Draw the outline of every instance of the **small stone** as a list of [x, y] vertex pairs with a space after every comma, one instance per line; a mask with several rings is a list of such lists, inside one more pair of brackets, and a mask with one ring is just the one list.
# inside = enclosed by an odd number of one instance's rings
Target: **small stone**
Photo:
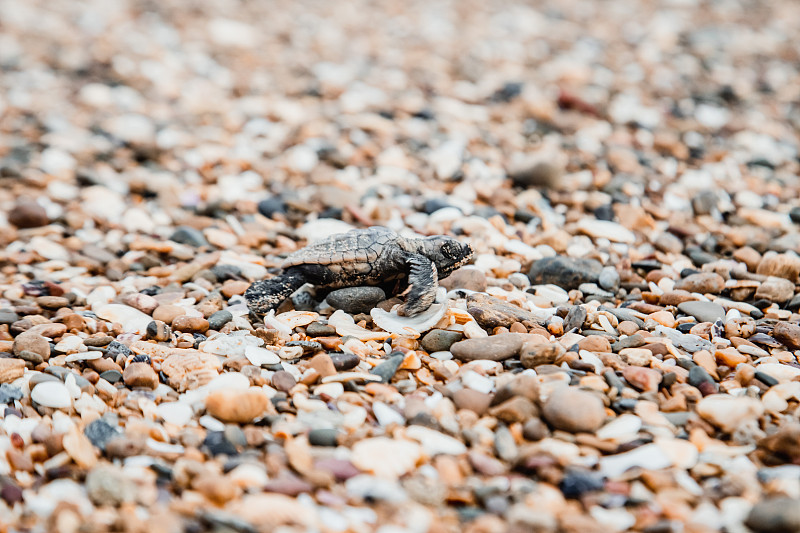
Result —
[[99, 506], [103, 505], [118, 506], [124, 503], [132, 502], [136, 499], [137, 490], [136, 486], [130, 479], [126, 477], [123, 471], [117, 466], [102, 464], [90, 470], [86, 478], [85, 483], [86, 491], [89, 498], [94, 504]]
[[0, 309], [0, 325], [8, 325], [12, 324], [16, 322], [20, 319], [19, 315], [15, 312], [9, 309]]
[[155, 309], [159, 306], [159, 302], [154, 297], [141, 293], [128, 293], [121, 299], [124, 304], [139, 310], [146, 314], [151, 315]]
[[50, 343], [46, 337], [28, 331], [17, 336], [14, 342], [12, 350], [15, 355], [19, 356], [24, 351], [33, 353], [38, 355], [41, 359], [47, 361], [50, 357]]
[[194, 247], [208, 247], [210, 246], [208, 242], [201, 231], [195, 228], [188, 226], [179, 226], [172, 234], [169, 238], [172, 241]]
[[749, 528], [757, 533], [795, 533], [800, 530], [800, 500], [787, 497], [773, 497], [756, 503], [751, 509], [744, 523]]
[[623, 369], [623, 376], [627, 382], [640, 391], [649, 392], [657, 391], [658, 387], [662, 380], [662, 374], [654, 369], [636, 366], [629, 366]]
[[259, 388], [252, 388], [244, 390], [226, 389], [214, 391], [206, 398], [206, 410], [214, 417], [227, 422], [242, 423], [249, 423], [262, 415], [266, 414], [271, 403], [268, 396]]
[[464, 388], [453, 393], [453, 401], [458, 409], [465, 409], [470, 410], [481, 416], [484, 414], [489, 407], [492, 398], [490, 394], [484, 393], [472, 389]]
[[105, 380], [112, 384], [119, 382], [123, 378], [123, 374], [118, 370], [113, 369], [104, 371], [100, 374], [100, 378]]
[[773, 329], [772, 336], [786, 346], [794, 350], [800, 349], [800, 325], [787, 322], [778, 322]]
[[58, 309], [69, 306], [70, 302], [67, 298], [60, 296], [40, 296], [36, 298], [36, 303], [41, 307], [45, 309]]
[[281, 362], [280, 356], [272, 351], [257, 346], [247, 345], [244, 350], [244, 355], [251, 364], [257, 367], [268, 366], [278, 364]]
[[577, 230], [593, 238], [606, 239], [615, 242], [633, 244], [636, 240], [635, 234], [620, 224], [612, 221], [599, 220], [590, 218], [584, 218], [579, 221], [577, 225]]
[[588, 313], [585, 307], [581, 305], [577, 305], [570, 308], [564, 320], [564, 331], [568, 332], [574, 329], [579, 331], [583, 326]]
[[107, 443], [112, 439], [121, 435], [120, 430], [116, 427], [111, 425], [101, 418], [93, 421], [86, 426], [84, 433], [92, 444], [102, 451], [106, 449]]
[[162, 321], [158, 320], [154, 320], [149, 323], [146, 330], [147, 338], [159, 342], [168, 342], [171, 338], [172, 332], [170, 327]]
[[[20, 359], [10, 358], [0, 358], [0, 382], [4, 385], [10, 383], [23, 376], [26, 366], [24, 361]], [[9, 402], [4, 402], [0, 401], [0, 404]]]
[[289, 392], [297, 383], [294, 377], [288, 372], [281, 370], [273, 374], [271, 378], [271, 383], [273, 387], [281, 391], [285, 392]]
[[464, 361], [469, 361], [481, 359], [485, 359], [495, 361], [501, 361], [511, 358], [518, 354], [523, 344], [525, 336], [514, 333], [503, 333], [501, 334], [488, 337], [468, 339], [457, 342], [452, 345], [450, 350], [455, 358]]
[[613, 293], [614, 293], [619, 289], [620, 283], [620, 276], [616, 268], [612, 266], [608, 266], [603, 268], [599, 275], [597, 283], [602, 288]]
[[144, 388], [152, 390], [158, 386], [159, 381], [158, 377], [150, 364], [143, 362], [133, 362], [127, 365], [123, 374], [123, 379], [126, 385], [131, 388]]
[[679, 311], [685, 314], [693, 317], [699, 322], [714, 322], [718, 319], [725, 319], [725, 309], [721, 306], [713, 302], [699, 301], [686, 301], [678, 304]]
[[63, 438], [63, 443], [64, 449], [77, 465], [82, 468], [90, 468], [94, 467], [97, 461], [97, 456], [93, 445], [85, 435], [79, 431], [77, 427], [73, 427]]
[[161, 305], [153, 311], [152, 318], [155, 320], [162, 321], [170, 326], [175, 318], [186, 314], [186, 309], [180, 306], [167, 304], [165, 305]]
[[[352, 460], [354, 465], [361, 470], [386, 479], [395, 479], [413, 470], [422, 456], [423, 450], [421, 446], [415, 442], [384, 437], [376, 437], [360, 440], [352, 446]], [[391, 457], [391, 461], [386, 461], [387, 457]]]
[[549, 432], [546, 424], [539, 418], [532, 418], [523, 425], [523, 437], [530, 441], [538, 441], [548, 436]]
[[240, 280], [226, 280], [221, 289], [222, 295], [227, 298], [230, 298], [236, 295], [240, 295], [244, 294], [250, 285], [248, 282]]
[[767, 252], [761, 259], [755, 272], [760, 275], [778, 277], [786, 279], [792, 282], [796, 282], [800, 273], [800, 257], [792, 253], [781, 253]]
[[94, 310], [97, 316], [109, 322], [121, 324], [124, 332], [138, 334], [146, 334], [146, 330], [147, 326], [152, 320], [150, 316], [128, 305], [116, 304], [106, 304]]
[[601, 400], [595, 394], [564, 386], [553, 391], [543, 406], [543, 413], [548, 422], [557, 429], [572, 432], [593, 432], [600, 428], [605, 421], [605, 409]]
[[336, 331], [333, 327], [317, 322], [311, 322], [306, 328], [306, 334], [310, 337], [324, 337], [336, 335]]
[[338, 440], [339, 430], [331, 428], [319, 428], [310, 430], [308, 435], [309, 443], [313, 446], [317, 446], [334, 447], [338, 445]]
[[703, 272], [690, 275], [682, 279], [677, 281], [674, 288], [677, 290], [685, 290], [689, 292], [694, 292], [703, 294], [707, 293], [716, 294], [721, 292], [724, 288], [724, 279], [719, 274], [707, 272]]
[[385, 293], [380, 287], [366, 286], [348, 287], [332, 291], [326, 298], [326, 302], [331, 306], [351, 314], [368, 313], [377, 305], [377, 303], [386, 299]]
[[577, 289], [582, 283], [597, 283], [602, 269], [602, 264], [595, 260], [574, 258], [562, 256], [543, 258], [535, 261], [531, 267], [528, 275], [533, 285], [553, 284], [567, 290]]
[[193, 317], [182, 315], [174, 318], [171, 324], [173, 329], [184, 332], [195, 333], [205, 333], [209, 328], [209, 322], [205, 319], [201, 317]]
[[[325, 353], [321, 353], [316, 355], [309, 360], [309, 366], [315, 370], [321, 377], [322, 378], [337, 374], [337, 369], [334, 361], [331, 356]], [[350, 368], [356, 367], [358, 363], [357, 363]]]
[[[336, 371], [345, 371], [356, 367], [361, 361], [361, 360], [356, 354], [348, 352], [343, 353], [334, 353], [329, 355]], [[313, 361], [313, 357], [311, 361]]]
[[526, 342], [522, 347], [520, 351], [520, 356], [521, 364], [526, 368], [534, 368], [541, 365], [550, 365], [555, 363], [558, 358], [567, 351], [561, 344], [556, 342], [550, 343], [530, 342]]
[[444, 434], [438, 431], [419, 425], [412, 425], [406, 431], [406, 435], [420, 443], [425, 453], [429, 458], [441, 454], [452, 456], [460, 455], [466, 453], [467, 449], [463, 442], [453, 437]]
[[210, 316], [208, 320], [209, 328], [213, 330], [218, 331], [225, 325], [233, 319], [233, 316], [230, 311], [225, 310], [221, 310], [214, 313]]
[[597, 353], [606, 353], [611, 352], [611, 345], [609, 339], [603, 336], [597, 335], [591, 335], [579, 340], [578, 345], [579, 349]]
[[65, 409], [72, 406], [72, 398], [66, 386], [61, 381], [47, 381], [36, 384], [31, 391], [31, 399], [36, 403], [43, 406], [59, 409]]
[[404, 360], [405, 356], [402, 352], [396, 351], [390, 354], [387, 358], [373, 368], [370, 373], [381, 377], [381, 381], [384, 383], [389, 383]]
[[524, 422], [538, 415], [538, 409], [534, 403], [528, 399], [520, 396], [516, 396], [507, 400], [500, 404], [493, 407], [488, 411], [490, 415], [508, 424], [512, 424], [516, 422]]
[[755, 298], [767, 300], [771, 302], [783, 303], [791, 299], [794, 294], [794, 283], [788, 280], [781, 278], [771, 277], [766, 280], [756, 289]]
[[518, 306], [506, 302], [497, 298], [479, 293], [473, 293], [468, 296], [467, 301], [468, 312], [473, 316], [478, 324], [482, 327], [490, 330], [499, 327], [504, 327], [509, 328], [514, 324], [520, 322], [538, 323], [537, 319], [534, 314]]
[[757, 423], [758, 419], [764, 412], [764, 407], [759, 400], [748, 397], [736, 397], [725, 394], [712, 394], [699, 401], [697, 405], [697, 413], [726, 433], [732, 433], [738, 428], [749, 423]]
[[[23, 395], [22, 391], [6, 382], [2, 382], [0, 385], [0, 405], [4, 405], [9, 404], [14, 401], [22, 399]], [[0, 377], [2, 374], [2, 370], [0, 370]], [[2, 362], [1, 358], [0, 362]], [[24, 363], [23, 368], [24, 370]]]
[[7, 215], [8, 222], [21, 229], [30, 228], [34, 228], [44, 226], [49, 223], [49, 218], [44, 207], [33, 201], [29, 200], [19, 200]]
[[455, 289], [464, 289], [477, 292], [485, 292], [487, 287], [486, 275], [479, 269], [472, 267], [463, 267], [454, 271], [446, 278], [440, 281], [440, 285], [449, 291]]
[[452, 344], [462, 339], [462, 333], [455, 331], [451, 331], [439, 329], [433, 329], [424, 336], [421, 342], [422, 346], [428, 353], [432, 353], [442, 351], [449, 351]]

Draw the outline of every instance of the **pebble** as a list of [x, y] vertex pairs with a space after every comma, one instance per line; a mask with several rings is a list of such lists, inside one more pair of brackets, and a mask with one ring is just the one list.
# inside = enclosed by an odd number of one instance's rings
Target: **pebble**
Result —
[[581, 432], [593, 432], [600, 428], [605, 421], [605, 412], [602, 401], [594, 394], [569, 387], [562, 387], [555, 389], [543, 405], [542, 412], [546, 419], [554, 428], [574, 433]]
[[386, 300], [386, 295], [380, 287], [365, 286], [359, 287], [349, 287], [335, 290], [329, 293], [325, 300], [328, 304], [336, 309], [340, 309], [351, 314], [368, 313], [381, 301]]
[[209, 414], [223, 421], [243, 424], [252, 422], [257, 418], [266, 414], [270, 400], [264, 392], [256, 388], [242, 390], [224, 389], [215, 391], [207, 396], [205, 406]]
[[745, 526], [758, 533], [787, 533], [800, 531], [800, 501], [796, 499], [787, 497], [773, 497], [761, 501], [753, 505], [745, 520]]
[[693, 317], [699, 322], [715, 322], [716, 320], [725, 318], [725, 309], [721, 306], [713, 302], [697, 301], [688, 301], [678, 304], [679, 311], [689, 316]]
[[224, 326], [232, 320], [233, 320], [233, 316], [231, 312], [227, 310], [221, 310], [212, 314], [208, 319], [209, 329], [213, 330], [218, 331]]
[[209, 328], [209, 323], [206, 319], [199, 317], [192, 317], [184, 315], [176, 316], [171, 323], [172, 329], [179, 331], [193, 333], [205, 333]]
[[470, 291], [481, 292], [485, 292], [487, 287], [487, 281], [485, 273], [477, 268], [469, 267], [463, 267], [456, 270], [447, 277], [439, 281], [441, 287], [445, 288], [449, 291], [455, 289], [464, 289]]
[[128, 387], [135, 388], [140, 388], [153, 390], [157, 387], [159, 382], [158, 377], [150, 364], [142, 362], [135, 362], [127, 365], [123, 374], [123, 380]]
[[49, 360], [51, 351], [49, 341], [41, 335], [36, 334], [29, 331], [21, 334], [15, 338], [13, 346], [13, 353], [18, 356], [23, 352], [30, 352], [39, 356], [43, 360]]
[[119, 467], [108, 465], [99, 465], [98, 467], [91, 470], [87, 476], [85, 481], [86, 491], [88, 496], [95, 505], [101, 505], [119, 506], [125, 503], [130, 503], [134, 502], [137, 494], [137, 488], [133, 481], [129, 479]]
[[755, 293], [755, 298], [767, 300], [773, 302], [783, 303], [791, 299], [794, 294], [794, 283], [785, 279], [772, 277], [766, 280], [758, 287]]
[[[413, 441], [392, 439], [385, 437], [375, 437], [358, 441], [352, 448], [352, 462], [361, 471], [373, 474], [380, 478], [392, 480], [410, 472], [422, 457], [423, 449], [420, 445]], [[392, 457], [391, 461], [384, 460], [387, 457]]]
[[34, 201], [22, 200], [17, 202], [7, 215], [8, 222], [21, 229], [31, 228], [35, 228], [47, 225], [49, 220], [46, 209]]
[[484, 360], [501, 361], [513, 357], [518, 354], [524, 342], [524, 336], [514, 333], [505, 333], [489, 337], [469, 339], [463, 340], [455, 343], [451, 346], [450, 350], [455, 358], [462, 361]]
[[[20, 378], [23, 377], [25, 369], [25, 362], [19, 359], [9, 358], [0, 358], [0, 382], [4, 386], [9, 383], [11, 383]], [[9, 403], [7, 402], [0, 402], [1, 403]]]
[[442, 351], [449, 351], [451, 346], [456, 342], [462, 339], [462, 335], [461, 332], [438, 329], [433, 329], [424, 336], [421, 341], [422, 346], [428, 353], [432, 353]]
[[58, 380], [54, 381], [47, 381], [36, 384], [31, 391], [31, 399], [38, 404], [47, 407], [58, 409], [66, 409], [72, 407], [72, 397], [66, 386]]
[[553, 343], [526, 342], [522, 347], [520, 351], [520, 360], [522, 365], [526, 368], [534, 368], [541, 365], [554, 365], [558, 358], [564, 354], [566, 350], [560, 343]]
[[[104, 451], [111, 440], [119, 437], [121, 433], [119, 429], [102, 419], [98, 419], [89, 423], [84, 430], [84, 434], [93, 445], [102, 451]], [[162, 404], [166, 406], [171, 404]]]
[[539, 285], [552, 284], [568, 290], [577, 289], [582, 283], [597, 283], [603, 268], [602, 264], [597, 261], [589, 259], [578, 259], [561, 256], [544, 258], [534, 262], [527, 274], [533, 285]]
[[704, 294], [708, 293], [713, 294], [719, 294], [724, 288], [724, 279], [719, 274], [713, 273], [696, 273], [688, 276], [677, 281], [675, 285], [675, 290], [682, 290]]
[[697, 405], [697, 413], [726, 433], [732, 433], [745, 424], [754, 424], [764, 412], [764, 408], [761, 402], [756, 399], [745, 397], [736, 397], [720, 394], [715, 394], [704, 397]]

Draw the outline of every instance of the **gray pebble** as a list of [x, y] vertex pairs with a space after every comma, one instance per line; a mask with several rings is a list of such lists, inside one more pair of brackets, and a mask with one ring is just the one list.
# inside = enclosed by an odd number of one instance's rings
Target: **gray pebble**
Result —
[[360, 287], [348, 287], [335, 290], [327, 295], [326, 302], [333, 307], [344, 311], [351, 314], [368, 313], [381, 301], [386, 299], [385, 293], [380, 287], [362, 286]]
[[687, 315], [692, 316], [699, 322], [714, 322], [718, 319], [724, 319], [725, 315], [725, 311], [723, 307], [713, 302], [699, 301], [688, 301], [678, 304], [678, 310]]
[[460, 332], [437, 329], [432, 330], [424, 336], [421, 342], [422, 346], [428, 353], [432, 353], [440, 351], [448, 351], [453, 344], [461, 340], [462, 336]]
[[215, 330], [219, 331], [222, 327], [233, 319], [233, 315], [229, 311], [225, 310], [221, 310], [212, 314], [209, 318], [209, 328]]

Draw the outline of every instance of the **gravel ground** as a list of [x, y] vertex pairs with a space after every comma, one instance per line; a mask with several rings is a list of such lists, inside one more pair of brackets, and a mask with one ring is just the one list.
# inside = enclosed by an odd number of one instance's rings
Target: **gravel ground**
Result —
[[[0, 405], [0, 532], [370, 532], [391, 533], [800, 532], [800, 327], [799, 258], [800, 3], [792, 0], [480, 2], [412, 1], [297, 2], [0, 0]], [[306, 286], [263, 321], [251, 318], [242, 295], [252, 282], [276, 275], [284, 256], [330, 234], [373, 225], [384, 225], [407, 237], [447, 234], [474, 246], [473, 262], [442, 281], [437, 301], [421, 317], [397, 317], [397, 291], [358, 287], [329, 293]]]

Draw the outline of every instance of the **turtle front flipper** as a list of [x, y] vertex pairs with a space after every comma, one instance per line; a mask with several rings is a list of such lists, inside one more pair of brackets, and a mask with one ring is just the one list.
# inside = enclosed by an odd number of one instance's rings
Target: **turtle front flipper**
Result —
[[304, 284], [305, 280], [301, 274], [293, 269], [288, 269], [278, 276], [265, 280], [254, 282], [246, 291], [244, 295], [248, 307], [253, 314], [259, 317], [263, 317], [271, 310], [275, 309], [287, 298]]
[[409, 287], [406, 301], [398, 310], [398, 314], [402, 316], [414, 316], [423, 312], [428, 309], [435, 299], [438, 286], [438, 275], [436, 267], [429, 259], [422, 255], [414, 254], [408, 257], [407, 262], [409, 269]]

